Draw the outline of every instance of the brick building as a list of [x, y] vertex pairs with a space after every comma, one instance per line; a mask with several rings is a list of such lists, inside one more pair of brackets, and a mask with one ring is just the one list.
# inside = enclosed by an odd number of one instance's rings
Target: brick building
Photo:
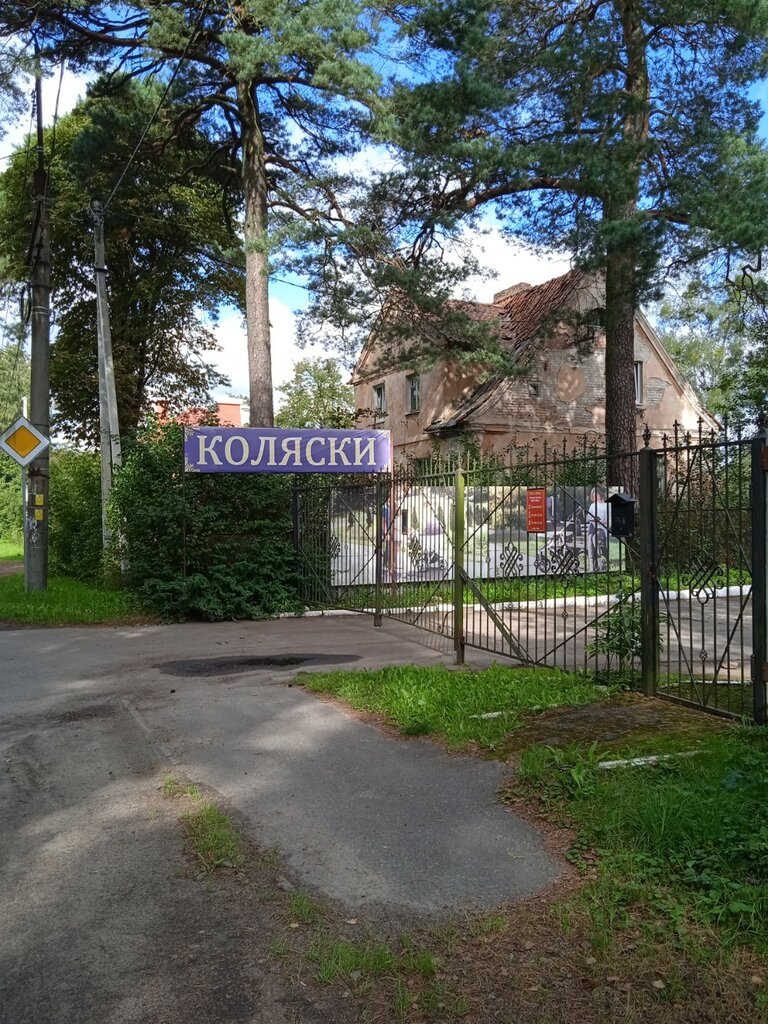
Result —
[[[427, 456], [436, 444], [449, 444], [460, 435], [472, 435], [484, 451], [503, 451], [511, 446], [561, 444], [564, 438], [600, 440], [604, 437], [605, 387], [604, 289], [600, 278], [575, 270], [537, 286], [520, 283], [496, 294], [493, 303], [461, 303], [471, 318], [490, 322], [512, 354], [519, 373], [512, 377], [484, 379], [482, 375], [443, 359], [422, 373], [380, 366], [380, 352], [374, 335], [364, 350], [353, 374], [356, 409], [372, 411], [360, 419], [359, 426], [375, 426], [391, 430], [395, 458]], [[678, 371], [647, 318], [639, 311], [635, 318], [634, 363], [638, 443], [647, 423], [654, 444], [678, 422], [685, 429], [696, 430], [701, 417], [707, 430], [719, 427]]]

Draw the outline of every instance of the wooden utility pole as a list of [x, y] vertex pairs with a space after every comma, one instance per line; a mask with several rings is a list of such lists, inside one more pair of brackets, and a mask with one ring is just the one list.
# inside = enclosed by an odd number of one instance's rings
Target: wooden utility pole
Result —
[[[37, 162], [34, 177], [34, 223], [31, 250], [31, 344], [30, 421], [47, 439], [50, 434], [50, 391], [49, 374], [50, 352], [50, 253], [48, 223], [47, 175], [45, 170], [42, 101], [42, 79], [39, 44], [35, 38], [35, 87], [37, 142]], [[46, 591], [48, 576], [48, 529], [49, 455], [47, 449], [29, 465], [25, 515], [25, 588], [29, 591]]]
[[104, 216], [102, 204], [94, 200], [92, 207], [94, 229], [95, 269], [95, 280], [97, 307], [97, 328], [99, 383], [102, 519], [103, 548], [108, 548], [110, 537], [107, 519], [107, 507], [112, 484], [112, 471], [121, 465], [122, 458], [117, 407], [108, 300], [106, 284], [106, 259], [104, 235]]

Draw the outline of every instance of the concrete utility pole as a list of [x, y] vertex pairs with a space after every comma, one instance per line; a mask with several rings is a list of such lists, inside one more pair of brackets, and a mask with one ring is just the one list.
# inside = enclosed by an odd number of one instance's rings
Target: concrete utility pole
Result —
[[[42, 104], [42, 77], [39, 45], [35, 38], [35, 86], [37, 141], [37, 163], [34, 175], [34, 224], [31, 250], [32, 270], [30, 421], [46, 438], [50, 436], [50, 391], [49, 374], [50, 352], [50, 254], [48, 224], [47, 175], [45, 170]], [[25, 587], [27, 591], [46, 591], [48, 578], [48, 527], [49, 455], [47, 449], [28, 466], [27, 501], [25, 511]]]
[[[21, 474], [22, 512], [22, 518], [24, 525], [26, 522], [27, 498], [27, 469], [22, 467]], [[28, 578], [28, 549], [26, 532], [26, 525], [23, 531], [23, 554], [24, 574], [25, 582]], [[21, 401], [22, 405], [22, 416], [28, 418], [28, 396], [23, 396]]]
[[106, 277], [106, 260], [104, 234], [104, 216], [102, 204], [94, 200], [92, 207], [94, 231], [95, 265], [95, 279], [97, 306], [97, 327], [99, 382], [102, 518], [103, 548], [107, 548], [111, 539], [107, 521], [107, 506], [112, 484], [112, 471], [121, 465], [122, 458], [117, 407]]

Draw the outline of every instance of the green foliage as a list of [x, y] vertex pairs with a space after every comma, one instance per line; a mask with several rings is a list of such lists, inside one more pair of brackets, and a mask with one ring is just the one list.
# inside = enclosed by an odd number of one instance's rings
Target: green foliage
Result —
[[[242, 303], [242, 275], [233, 259], [228, 267], [219, 261], [240, 245], [233, 222], [240, 197], [227, 186], [220, 162], [201, 133], [189, 127], [168, 144], [168, 133], [179, 111], [169, 99], [105, 217], [110, 314], [120, 429], [131, 431], [156, 398], [164, 400], [172, 410], [208, 402], [210, 389], [223, 381], [202, 356], [216, 347], [214, 334], [203, 318], [215, 319], [222, 302]], [[51, 246], [57, 327], [51, 351], [51, 383], [57, 430], [76, 440], [94, 443], [98, 438], [98, 406], [95, 296], [92, 281], [93, 228], [88, 211], [92, 199], [107, 197], [159, 99], [162, 84], [148, 80], [144, 83], [126, 81], [116, 88], [114, 81], [93, 83], [88, 96], [56, 124], [54, 152], [52, 128], [46, 135], [55, 215], [51, 220]], [[27, 150], [19, 148], [0, 179], [0, 244], [6, 256], [8, 280], [27, 281], [26, 255], [32, 224]]]
[[242, 865], [244, 858], [242, 839], [230, 819], [220, 811], [214, 803], [204, 804], [198, 811], [183, 814], [182, 818], [188, 837], [188, 845], [202, 864], [206, 874], [221, 868], [235, 868]]
[[50, 510], [49, 529], [50, 563], [54, 571], [74, 579], [94, 581], [101, 577], [103, 546], [102, 536], [100, 459], [98, 454], [72, 451], [53, 452], [50, 461]]
[[[73, 20], [69, 0], [48, 0], [38, 14], [37, 26], [45, 36], [46, 55], [72, 55], [79, 66], [105, 72], [111, 89], [130, 74], [158, 92], [184, 52], [183, 73], [176, 76], [170, 97], [121, 189], [132, 194], [138, 208], [157, 164], [172, 201], [174, 186], [188, 187], [193, 198], [200, 178], [213, 170], [223, 193], [239, 192], [234, 214], [249, 211], [242, 221], [242, 244], [231, 247], [250, 264], [245, 310], [258, 356], [269, 362], [267, 279], [277, 260], [296, 263], [307, 250], [314, 261], [336, 263], [344, 248], [345, 201], [355, 186], [355, 175], [343, 172], [342, 158], [352, 158], [370, 137], [380, 78], [371, 60], [380, 24], [379, 13], [358, 0], [279, 0], [269, 4], [248, 0], [231, 7], [184, 2], [172, 5], [130, 0], [118, 10], [91, 3], [80, 5]], [[6, 5], [0, 17], [0, 33], [10, 36], [29, 32], [29, 10], [23, 5]], [[272, 422], [272, 389], [252, 376], [251, 411], [257, 421]], [[186, 152], [180, 166], [163, 166], [179, 139], [193, 133], [210, 143]], [[142, 115], [137, 124], [125, 125], [118, 140], [130, 149], [138, 139], [148, 116]], [[152, 216], [166, 222], [159, 237], [176, 226], [174, 212], [156, 204]], [[236, 227], [231, 204], [223, 203], [215, 228]], [[108, 188], [115, 183], [125, 160], [121, 157], [110, 164]], [[217, 272], [216, 251], [213, 264], [201, 264], [201, 280]], [[126, 227], [131, 232], [144, 230], [144, 218], [138, 215]]]
[[113, 590], [64, 577], [49, 576], [47, 592], [25, 592], [23, 574], [18, 573], [0, 578], [0, 621], [42, 626], [83, 625], [117, 625], [129, 622], [147, 622], [147, 616], [133, 595], [123, 591]]
[[[521, 725], [520, 717], [525, 714], [561, 706], [578, 706], [602, 699], [609, 692], [581, 676], [548, 669], [517, 669], [494, 666], [483, 671], [452, 671], [442, 667], [428, 668], [406, 666], [355, 672], [334, 672], [322, 674], [301, 674], [301, 681], [310, 691], [333, 693], [358, 709], [384, 714], [406, 734], [440, 733], [452, 746], [463, 747], [473, 742], [493, 750], [509, 732]], [[498, 717], [483, 718], [488, 713]]]
[[[8, 331], [5, 337], [0, 336], [0, 432], [13, 423], [22, 413], [22, 396], [29, 394], [29, 361], [18, 337], [14, 340], [12, 331]], [[23, 524], [21, 486], [21, 470], [17, 463], [4, 453], [0, 453], [0, 539], [7, 541], [21, 541], [23, 534]]]
[[[428, 72], [396, 87], [387, 127], [403, 154], [403, 174], [387, 171], [372, 192], [370, 220], [383, 193], [392, 196], [393, 219], [419, 273], [431, 248], [434, 253], [478, 219], [481, 210], [497, 217], [509, 234], [547, 251], [569, 251], [584, 271], [605, 273], [606, 403], [606, 440], [611, 453], [635, 450], [632, 320], [640, 301], [657, 293], [670, 265], [679, 268], [727, 251], [733, 265], [754, 261], [767, 242], [768, 150], [759, 135], [759, 109], [750, 92], [763, 79], [768, 45], [764, 5], [694, 3], [656, 6], [624, 2], [578, 5], [512, 0], [505, 4], [453, 0], [420, 4], [406, 28], [413, 58]], [[442, 352], [472, 353], [472, 343], [444, 332]], [[434, 284], [425, 272], [421, 287]]]
[[595, 629], [595, 639], [586, 646], [586, 652], [591, 659], [601, 654], [608, 655], [609, 661], [614, 657], [621, 663], [640, 657], [642, 648], [642, 612], [640, 603], [630, 600], [623, 600], [600, 619]]
[[283, 396], [281, 407], [275, 419], [276, 426], [304, 428], [320, 427], [340, 429], [355, 427], [354, 396], [352, 387], [347, 383], [336, 359], [326, 358], [305, 358], [296, 362], [291, 380], [278, 387], [277, 391]]
[[125, 583], [148, 608], [167, 618], [200, 618], [212, 621], [230, 618], [252, 618], [299, 608], [295, 588], [291, 511], [292, 477], [275, 475], [187, 474], [182, 473], [182, 428], [176, 424], [149, 427], [124, 449], [124, 463], [114, 482], [110, 512], [114, 537], [122, 536], [127, 567]]
[[709, 411], [718, 416], [737, 416], [735, 377], [743, 367], [747, 339], [745, 335], [745, 317], [740, 314], [737, 296], [694, 278], [678, 298], [668, 298], [659, 308], [659, 323], [661, 340], [678, 368], [695, 390]]
[[534, 748], [522, 755], [521, 777], [524, 788], [548, 802], [559, 802], [580, 832], [576, 849], [596, 848], [602, 857], [598, 879], [586, 889], [584, 900], [598, 918], [609, 904], [619, 910], [643, 904], [678, 928], [689, 919], [718, 927], [723, 938], [752, 944], [764, 953], [768, 947], [768, 865], [765, 854], [768, 832], [768, 734], [765, 729], [746, 728], [703, 740], [695, 756], [674, 758], [654, 766], [628, 767], [606, 771], [598, 768], [601, 756], [595, 747], [587, 751]]

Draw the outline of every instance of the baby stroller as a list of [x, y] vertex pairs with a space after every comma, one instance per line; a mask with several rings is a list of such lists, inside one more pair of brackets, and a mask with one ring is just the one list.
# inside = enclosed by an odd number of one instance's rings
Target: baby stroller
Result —
[[583, 510], [578, 510], [562, 522], [545, 545], [535, 554], [534, 565], [539, 572], [555, 575], [572, 575], [585, 572], [587, 567], [587, 558], [584, 543], [584, 515]]

